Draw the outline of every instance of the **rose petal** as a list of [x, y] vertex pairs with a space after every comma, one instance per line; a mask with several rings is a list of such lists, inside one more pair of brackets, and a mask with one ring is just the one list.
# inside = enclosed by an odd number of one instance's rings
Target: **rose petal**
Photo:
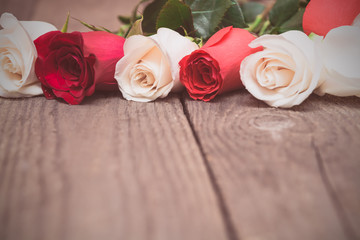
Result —
[[240, 68], [240, 74], [243, 82], [247, 90], [254, 96], [259, 99], [264, 101], [271, 106], [288, 108], [301, 103], [311, 94], [318, 85], [320, 77], [321, 65], [314, 51], [314, 43], [303, 33], [299, 31], [290, 31], [280, 35], [264, 35], [253, 41], [249, 46], [254, 47], [264, 46], [264, 50], [251, 55], [244, 59]]
[[[13, 97], [32, 96], [42, 94], [41, 86], [32, 70], [34, 61], [37, 55], [35, 47], [30, 37], [22, 25], [12, 14], [5, 13], [1, 15], [0, 24], [3, 28], [0, 32], [0, 54], [4, 60], [4, 54], [10, 53], [11, 57], [9, 58], [16, 59], [10, 63], [15, 64], [14, 67], [19, 69], [18, 76], [16, 76], [10, 73], [3, 73], [1, 77], [2, 79], [0, 86], [0, 95], [4, 97]], [[0, 68], [4, 68], [3, 64]]]
[[36, 39], [40, 36], [48, 32], [53, 31], [57, 31], [57, 28], [51, 24], [46, 22], [38, 21], [20, 21], [21, 24], [27, 32], [32, 40], [34, 41]]
[[324, 36], [332, 29], [340, 26], [347, 25], [351, 25], [356, 16], [360, 13], [360, 7], [359, 0], [311, 0], [308, 4], [305, 10], [303, 17], [303, 28], [305, 33], [309, 34], [313, 32], [319, 35]]
[[163, 61], [167, 61], [170, 67], [171, 71], [172, 78], [174, 82], [174, 87], [173, 85], [172, 91], [179, 91], [183, 89], [183, 85], [181, 83], [179, 79], [179, 74], [180, 68], [178, 63], [184, 56], [189, 54], [195, 50], [199, 48], [198, 45], [174, 31], [167, 28], [159, 28], [156, 35], [150, 36], [155, 41], [157, 45], [161, 50], [167, 59]]

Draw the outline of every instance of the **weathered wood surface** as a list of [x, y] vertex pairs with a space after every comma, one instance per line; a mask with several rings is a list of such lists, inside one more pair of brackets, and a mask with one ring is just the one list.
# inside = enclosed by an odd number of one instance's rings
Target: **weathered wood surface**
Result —
[[[151, 103], [126, 102], [118, 93], [106, 94], [100, 93], [87, 99], [81, 106], [73, 106], [39, 97], [24, 99], [0, 99], [0, 239], [45, 239], [261, 239], [360, 239], [360, 102], [359, 98], [311, 97], [302, 105], [289, 110], [273, 109], [251, 97], [244, 89], [220, 97], [209, 103], [193, 101], [184, 94]], [[137, 2], [112, 0], [96, 1], [2, 0], [0, 10], [14, 13], [20, 19], [49, 21], [60, 29], [69, 8], [73, 16], [90, 23], [114, 29], [119, 26], [115, 18], [119, 14], [127, 14]], [[73, 20], [70, 26], [70, 30], [87, 30]]]
[[0, 100], [1, 107], [0, 176], [0, 239], [172, 239], [224, 239], [226, 234], [215, 194], [212, 188], [197, 145], [182, 109], [179, 99], [174, 97], [148, 104], [141, 104], [120, 99], [119, 94], [94, 96], [79, 106], [72, 106], [54, 101], [47, 101], [41, 97], [19, 100]]
[[360, 176], [360, 101], [356, 98], [312, 97], [300, 106], [289, 110], [285, 110], [270, 108], [255, 99], [244, 90], [220, 97], [209, 104], [185, 99], [185, 108], [205, 158], [219, 189], [223, 196], [223, 200], [234, 235], [242, 239], [359, 239], [360, 209], [360, 193], [359, 188]]

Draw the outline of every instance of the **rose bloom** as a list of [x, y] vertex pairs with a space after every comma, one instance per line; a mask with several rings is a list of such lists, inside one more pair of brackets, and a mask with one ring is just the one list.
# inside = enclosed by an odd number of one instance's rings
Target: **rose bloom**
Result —
[[127, 39], [124, 45], [124, 50], [125, 56], [117, 63], [116, 68], [115, 77], [118, 83], [120, 91], [125, 99], [142, 102], [152, 101], [158, 98], [163, 98], [167, 96], [170, 91], [176, 91], [181, 90], [182, 86], [179, 80], [179, 68], [178, 63], [182, 57], [199, 48], [197, 45], [173, 30], [165, 28], [160, 28], [155, 35], [148, 37], [140, 35], [134, 35]]
[[354, 19], [360, 12], [360, 0], [311, 0], [308, 4], [305, 10], [303, 17], [303, 28], [305, 33], [309, 34], [313, 32], [318, 35], [324, 36], [332, 29], [340, 26], [347, 25], [351, 25]]
[[47, 32], [57, 30], [54, 26], [48, 23], [35, 21], [18, 21], [15, 16], [9, 13], [2, 13], [0, 20], [0, 25], [4, 28], [0, 30], [0, 96], [5, 97], [27, 97], [42, 94], [40, 83], [37, 78], [34, 71], [34, 63], [37, 57], [37, 53], [33, 41], [34, 39]]
[[34, 42], [38, 52], [38, 58], [35, 65], [35, 71], [42, 85], [46, 99], [63, 98], [68, 104], [79, 104], [85, 97], [93, 94], [95, 89], [101, 89], [110, 90], [117, 86], [114, 78], [115, 64], [123, 55], [123, 50], [124, 38], [107, 32], [100, 31], [79, 33], [81, 32], [64, 33], [57, 31], [53, 31], [41, 36]]
[[191, 98], [198, 100], [209, 101], [219, 94], [241, 88], [243, 86], [239, 74], [239, 67], [243, 59], [247, 56], [259, 50], [250, 48], [248, 44], [256, 38], [246, 30], [237, 28], [228, 27], [223, 29], [222, 29], [213, 35], [202, 48], [193, 52], [189, 55], [184, 57], [179, 63], [180, 67], [180, 79], [186, 88]]
[[297, 31], [290, 31], [279, 35], [264, 35], [253, 41], [249, 46], [255, 48], [262, 46], [264, 49], [245, 58], [240, 67], [240, 73], [243, 83], [248, 91], [255, 97], [266, 102], [269, 106], [288, 108], [301, 103], [312, 93], [317, 86], [320, 78], [321, 67], [315, 55], [314, 44], [303, 32]]
[[326, 93], [338, 96], [350, 96], [354, 95], [360, 97], [360, 42], [359, 44], [360, 36], [360, 13], [351, 26], [342, 26], [330, 30], [324, 38], [320, 37], [315, 39], [316, 45], [316, 49], [323, 65], [323, 69], [321, 79], [322, 84], [320, 86], [316, 91], [317, 94], [322, 95]]

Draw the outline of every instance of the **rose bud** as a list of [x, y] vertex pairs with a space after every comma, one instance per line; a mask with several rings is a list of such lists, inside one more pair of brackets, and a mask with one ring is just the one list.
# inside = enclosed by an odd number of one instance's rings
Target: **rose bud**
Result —
[[54, 26], [46, 22], [30, 21], [18, 21], [15, 16], [9, 13], [2, 13], [0, 20], [0, 24], [3, 29], [0, 30], [0, 96], [13, 98], [18, 97], [28, 97], [42, 94], [41, 85], [36, 76], [34, 70], [34, 64], [37, 57], [36, 49], [33, 40], [47, 32], [57, 30]]
[[350, 96], [354, 95], [360, 97], [360, 70], [359, 66], [360, 60], [360, 46], [359, 42], [360, 36], [360, 13], [351, 26], [342, 26], [330, 30], [324, 38], [318, 36], [315, 40], [317, 52], [321, 60], [323, 67], [321, 78], [322, 83], [316, 91], [317, 94], [322, 95], [326, 93], [338, 96]]
[[119, 36], [104, 31], [62, 33], [58, 31], [52, 31], [38, 38], [34, 42], [38, 52], [38, 58], [35, 65], [35, 71], [41, 83], [46, 99], [63, 98], [68, 104], [79, 104], [85, 97], [93, 94], [95, 89], [104, 90], [116, 89], [116, 80], [114, 79], [115, 65], [118, 60], [123, 56], [123, 46], [125, 39]]
[[140, 35], [134, 35], [127, 39], [124, 45], [124, 50], [125, 56], [117, 63], [116, 68], [115, 77], [118, 82], [119, 88], [124, 98], [128, 100], [143, 102], [147, 102], [166, 97], [170, 91], [177, 91], [183, 89], [179, 79], [179, 68], [178, 63], [186, 54], [190, 54], [194, 50], [199, 49], [197, 45], [173, 30], [166, 28], [160, 28], [155, 35], [148, 37]]
[[223, 29], [222, 29], [213, 35], [202, 48], [193, 52], [189, 55], [184, 57], [179, 63], [180, 67], [180, 79], [186, 88], [191, 98], [198, 100], [209, 101], [219, 94], [241, 88], [243, 86], [239, 74], [239, 67], [243, 59], [247, 56], [259, 50], [250, 48], [248, 44], [256, 38], [246, 30], [237, 28], [228, 27]]
[[258, 38], [249, 44], [250, 47], [255, 48], [262, 46], [264, 49], [245, 58], [240, 67], [240, 73], [243, 83], [248, 91], [255, 97], [274, 107], [279, 107], [288, 108], [301, 103], [311, 94], [318, 85], [321, 69], [321, 65], [315, 55], [314, 42], [309, 39], [307, 35], [299, 31], [289, 31], [279, 35], [264, 35]]
[[312, 31], [318, 35], [324, 36], [332, 29], [340, 26], [347, 25], [351, 25], [356, 16], [360, 13], [360, 0], [311, 0], [308, 4], [305, 10], [303, 17], [303, 29], [306, 34], [310, 34]]

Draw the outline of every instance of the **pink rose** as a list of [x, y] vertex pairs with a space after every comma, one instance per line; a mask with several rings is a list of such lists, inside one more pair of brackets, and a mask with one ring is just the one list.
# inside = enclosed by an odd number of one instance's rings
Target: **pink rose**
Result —
[[249, 47], [248, 44], [256, 38], [246, 30], [237, 28], [227, 27], [219, 31], [212, 36], [202, 48], [194, 51], [189, 55], [185, 56], [179, 63], [180, 67], [180, 80], [185, 86], [191, 98], [198, 100], [209, 101], [219, 94], [241, 88], [243, 86], [240, 77], [239, 70], [242, 60], [247, 56], [258, 51], [260, 48], [254, 49]]
[[84, 97], [94, 94], [95, 88], [106, 90], [117, 89], [117, 83], [114, 76], [116, 62], [123, 57], [123, 46], [125, 39], [117, 35], [101, 31], [80, 33], [81, 32], [65, 33], [58, 31], [53, 31], [41, 36], [34, 41], [38, 54], [35, 66], [35, 72], [41, 83], [46, 99], [63, 98], [68, 104], [80, 104]]
[[351, 25], [356, 17], [360, 12], [360, 0], [311, 0], [307, 6], [303, 18], [303, 29], [306, 34], [310, 34], [312, 31], [318, 35], [324, 36], [332, 29], [340, 26], [347, 25]]

